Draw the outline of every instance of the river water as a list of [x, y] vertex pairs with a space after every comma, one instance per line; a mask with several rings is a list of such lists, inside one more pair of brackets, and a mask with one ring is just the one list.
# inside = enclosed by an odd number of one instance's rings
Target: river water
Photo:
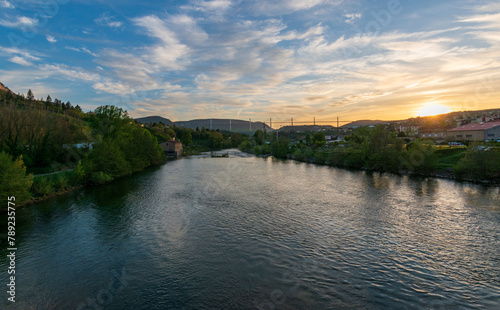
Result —
[[[335, 309], [344, 308], [367, 309], [499, 309], [500, 303], [500, 188], [430, 178], [416, 179], [404, 176], [344, 170], [270, 158], [241, 157], [234, 150], [229, 158], [210, 158], [203, 156], [180, 159], [103, 186], [88, 188], [17, 210], [16, 303], [7, 302], [6, 285], [8, 260], [4, 257], [0, 262], [0, 279], [3, 287], [1, 309]], [[2, 247], [6, 249], [6, 224], [2, 218]]]

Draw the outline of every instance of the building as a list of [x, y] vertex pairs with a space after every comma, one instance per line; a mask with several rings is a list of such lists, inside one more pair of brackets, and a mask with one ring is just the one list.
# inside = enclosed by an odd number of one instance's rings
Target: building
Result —
[[476, 123], [467, 124], [467, 125], [455, 128], [447, 131], [448, 136], [452, 136], [458, 141], [483, 141], [487, 139], [500, 139], [500, 122], [496, 120], [496, 122]]
[[160, 144], [164, 151], [167, 156], [172, 156], [177, 158], [182, 156], [182, 144], [180, 141], [176, 141], [174, 137], [172, 140], [161, 143]]
[[447, 134], [447, 130], [442, 128], [420, 128], [418, 132], [418, 137], [423, 138], [434, 139], [439, 140], [443, 140], [446, 138]]
[[407, 136], [413, 136], [417, 134], [419, 130], [419, 126], [413, 125], [398, 125], [400, 126], [396, 126], [395, 129], [400, 132], [404, 132]]

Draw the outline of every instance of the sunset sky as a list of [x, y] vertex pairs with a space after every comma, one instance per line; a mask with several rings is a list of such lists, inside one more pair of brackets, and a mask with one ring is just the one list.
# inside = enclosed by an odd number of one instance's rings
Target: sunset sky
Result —
[[338, 116], [343, 120], [370, 119], [392, 120], [452, 111], [500, 108], [500, 3], [496, 1], [431, 1], [389, 0], [385, 1], [261, 0], [164, 1], [100, 0], [0, 0], [0, 81], [15, 92], [26, 93], [30, 88], [37, 98], [51, 96], [80, 106], [86, 111], [104, 104], [113, 104], [125, 108], [134, 117], [158, 115], [177, 121], [208, 117], [280, 121], [293, 117], [295, 121], [330, 120]]

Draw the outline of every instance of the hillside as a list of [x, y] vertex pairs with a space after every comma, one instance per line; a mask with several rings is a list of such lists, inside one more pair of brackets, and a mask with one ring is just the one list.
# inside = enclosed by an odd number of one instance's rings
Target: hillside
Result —
[[0, 91], [9, 92], [13, 94], [13, 92], [7, 87], [2, 83], [0, 81]]
[[261, 122], [251, 122], [242, 120], [230, 119], [196, 119], [194, 120], [186, 121], [181, 121], [175, 122], [176, 126], [193, 129], [205, 127], [206, 129], [210, 129], [229, 130], [239, 132], [253, 132], [259, 129], [265, 129], [268, 131], [274, 130], [267, 125]]
[[341, 126], [341, 127], [346, 128], [350, 128], [364, 126], [372, 126], [384, 123], [389, 123], [388, 121], [376, 120], [359, 120], [352, 122]]
[[166, 125], [171, 126], [174, 124], [171, 120], [160, 116], [146, 116], [148, 117], [144, 117], [135, 119], [137, 122], [145, 124], [150, 123], [162, 123]]

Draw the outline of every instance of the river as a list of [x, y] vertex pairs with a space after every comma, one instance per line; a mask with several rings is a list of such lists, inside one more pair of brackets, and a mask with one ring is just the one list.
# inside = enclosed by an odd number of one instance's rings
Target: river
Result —
[[[431, 178], [417, 178], [359, 171], [351, 171], [291, 161], [241, 156], [233, 150], [228, 158], [210, 158], [198, 156], [176, 160], [103, 186], [82, 189], [44, 202], [18, 209], [16, 213], [16, 303], [8, 302], [6, 292], [8, 259], [0, 260], [0, 279], [3, 287], [1, 309], [320, 309], [354, 308], [359, 309], [497, 309], [500, 305], [500, 188]], [[1, 244], [6, 254], [6, 222], [2, 217]]]

